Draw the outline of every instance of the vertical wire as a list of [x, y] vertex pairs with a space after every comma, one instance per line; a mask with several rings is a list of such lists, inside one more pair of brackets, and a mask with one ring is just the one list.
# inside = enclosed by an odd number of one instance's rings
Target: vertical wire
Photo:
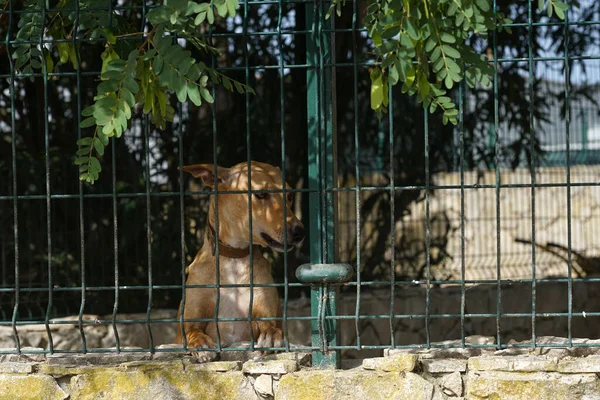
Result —
[[43, 81], [44, 93], [44, 127], [45, 149], [45, 173], [46, 195], [46, 215], [47, 231], [48, 283], [48, 303], [45, 318], [45, 324], [48, 340], [49, 350], [52, 355], [54, 348], [52, 335], [49, 324], [49, 321], [53, 306], [53, 282], [52, 259], [52, 251], [51, 196], [50, 167], [49, 143], [50, 139], [49, 137], [48, 108], [48, 75], [46, 59], [43, 55], [43, 50], [44, 46], [43, 39], [46, 23], [46, 2], [42, 1], [42, 21], [39, 45], [40, 46]]
[[148, 125], [148, 117], [146, 114], [143, 119], [141, 128], [145, 139], [145, 148], [146, 164], [145, 168], [146, 182], [146, 226], [147, 246], [148, 296], [146, 318], [146, 322], [148, 333], [150, 351], [154, 353], [154, 343], [152, 330], [150, 321], [153, 297], [153, 280], [152, 257], [152, 230], [151, 213], [150, 162], [149, 140], [150, 132]]
[[424, 110], [424, 132], [425, 170], [425, 194], [426, 208], [425, 212], [426, 222], [426, 301], [425, 318], [426, 338], [426, 342], [428, 349], [430, 346], [430, 323], [429, 319], [430, 307], [430, 246], [431, 241], [430, 226], [430, 181], [429, 158], [429, 135], [428, 131], [429, 127], [428, 115], [427, 110]]
[[[118, 240], [118, 221], [117, 210], [116, 181], [116, 147], [114, 137], [111, 141], [112, 157], [112, 195], [113, 217], [113, 236], [114, 258], [114, 269], [115, 291], [115, 299], [113, 307], [112, 320], [112, 326], [116, 341], [116, 351], [120, 353], [120, 340], [116, 323], [119, 303], [119, 264], [118, 259], [119, 255]], [[109, 1], [109, 29], [112, 25], [113, 9], [113, 3]]]
[[[217, 100], [215, 85], [212, 85], [212, 95], [215, 100], [211, 105], [212, 119], [212, 131], [213, 135], [212, 139], [213, 151], [213, 181], [215, 201], [215, 282], [215, 289], [216, 293], [215, 306], [215, 326], [217, 338], [217, 350], [220, 352], [222, 348], [222, 344], [219, 325], [219, 312], [221, 296], [220, 297], [221, 283], [220, 273], [219, 220], [219, 215], [218, 211], [219, 207], [218, 167], [217, 147], [218, 139], [217, 113], [216, 108], [216, 98]], [[213, 69], [216, 67], [214, 54], [211, 54], [211, 66]], [[212, 43], [213, 26], [209, 26], [209, 39]]]
[[[286, 171], [287, 169], [285, 145], [285, 125], [284, 68], [283, 49], [281, 27], [282, 23], [283, 5], [282, 0], [278, 0], [279, 5], [277, 27], [279, 55], [280, 93], [280, 119], [281, 141], [281, 154], [282, 164], [281, 168], [283, 185], [283, 226], [287, 227], [287, 186]], [[289, 351], [288, 327], [287, 318], [289, 289], [288, 276], [288, 253], [287, 232], [285, 232], [283, 241], [284, 281], [284, 292], [283, 323], [283, 327], [285, 350]]]
[[113, 306], [112, 319], [112, 326], [116, 341], [116, 348], [117, 352], [120, 352], [120, 341], [116, 322], [118, 309], [119, 295], [119, 271], [118, 258], [119, 254], [118, 243], [118, 226], [117, 207], [116, 184], [116, 154], [115, 139], [111, 140], [112, 158], [112, 197], [113, 219], [113, 241], [114, 263], [114, 282], [115, 288], [114, 290], [115, 298]]
[[[180, 246], [181, 268], [181, 276], [182, 298], [180, 306], [179, 323], [182, 336], [182, 344], [183, 348], [187, 353], [187, 340], [185, 326], [184, 322], [185, 318], [186, 294], [186, 266], [185, 243], [185, 213], [184, 196], [185, 188], [183, 172], [183, 131], [180, 124], [177, 133], [179, 139], [178, 142], [178, 152], [179, 180], [180, 184], [179, 188], [180, 228]], [[218, 264], [218, 256], [217, 258], [217, 266]], [[218, 233], [218, 226], [216, 228]]]
[[355, 164], [356, 190], [355, 194], [356, 212], [356, 276], [357, 284], [356, 286], [357, 296], [355, 312], [355, 328], [357, 341], [356, 342], [357, 349], [360, 350], [361, 346], [359, 326], [360, 308], [361, 280], [361, 214], [360, 170], [359, 166], [360, 154], [359, 126], [358, 119], [358, 79], [357, 42], [356, 38], [357, 30], [357, 1], [353, 1], [352, 29], [353, 62], [354, 106], [354, 131], [355, 153]]
[[536, 241], [535, 228], [535, 183], [536, 185], [535, 170], [536, 156], [534, 142], [535, 137], [534, 124], [533, 84], [534, 80], [533, 40], [533, 21], [532, 0], [528, 0], [528, 59], [529, 81], [529, 112], [530, 144], [531, 162], [530, 166], [531, 186], [531, 214], [532, 222], [531, 226], [532, 270], [532, 286], [531, 291], [532, 298], [531, 302], [532, 308], [531, 312], [532, 322], [532, 345], [536, 348], [536, 249], [535, 245]]
[[[570, 77], [569, 54], [569, 8], [565, 12], [564, 28], [565, 42], [565, 52], [564, 56], [565, 68], [565, 121], [566, 137], [567, 189], [567, 242], [568, 290], [568, 345], [572, 347], [572, 237], [571, 214], [572, 210], [571, 205], [571, 170], [570, 147]], [[564, 1], [568, 6], [568, 0]]]
[[[254, 294], [253, 246], [252, 202], [253, 198], [252, 191], [251, 168], [251, 145], [250, 122], [250, 105], [249, 94], [246, 90], [245, 95], [246, 119], [246, 140], [247, 152], [248, 206], [249, 232], [249, 251], [250, 273], [250, 280], [249, 284], [250, 290], [249, 299], [248, 320], [250, 328], [250, 350], [254, 352], [255, 340], [252, 323], [253, 304]], [[247, 35], [248, 31], [248, 2], [244, 1], [244, 8], [243, 31], [243, 43], [245, 67], [245, 83], [249, 86], [249, 61]]]
[[6, 40], [6, 44], [7, 54], [10, 71], [10, 80], [9, 87], [10, 91], [11, 113], [11, 146], [12, 168], [13, 222], [14, 251], [15, 287], [15, 302], [13, 310], [11, 325], [16, 346], [16, 352], [20, 354], [21, 352], [20, 340], [16, 326], [20, 299], [19, 238], [18, 219], [17, 165], [15, 117], [15, 78], [14, 63], [10, 53], [10, 41], [12, 36], [13, 20], [13, 1], [9, 1], [9, 19]]
[[[83, 183], [80, 179], [78, 183], [79, 203], [79, 219], [80, 241], [80, 256], [81, 292], [81, 300], [78, 318], [78, 326], [82, 342], [82, 349], [83, 353], [87, 353], [87, 342], [83, 326], [83, 313], [85, 309], [86, 299], [86, 282], [85, 275], [86, 271], [85, 266], [85, 232], [83, 190]], [[80, 121], [82, 109], [81, 73], [81, 69], [77, 68], [76, 74], [77, 96], [77, 120]], [[75, 49], [77, 45], [77, 40], [79, 21], [79, 2], [75, 1], [75, 16], [73, 24], [73, 29], [72, 42]], [[77, 134], [78, 140], [81, 139], [81, 129], [80, 124], [78, 121], [77, 128]], [[75, 51], [76, 60], [78, 67], [80, 64], [80, 55], [78, 51]]]
[[322, 244], [321, 263], [327, 263], [328, 254], [327, 227], [327, 219], [326, 204], [327, 188], [326, 177], [328, 172], [327, 168], [325, 134], [325, 112], [326, 102], [323, 79], [324, 67], [322, 48], [323, 50], [322, 31], [321, 6], [320, 1], [315, 1], [314, 10], [314, 18], [316, 31], [317, 67], [317, 88], [318, 92], [317, 117], [317, 130], [318, 136], [317, 141], [319, 148], [317, 159], [320, 160], [319, 176], [320, 188], [320, 213], [322, 240]]
[[[150, 352], [154, 354], [154, 341], [150, 319], [151, 315], [153, 299], [153, 279], [152, 256], [152, 231], [151, 212], [150, 161], [149, 140], [150, 132], [148, 115], [145, 115], [141, 123], [141, 129], [145, 138], [145, 148], [146, 166], [145, 170], [146, 180], [146, 229], [147, 243], [148, 297], [146, 317]], [[145, 31], [146, 21], [147, 6], [146, 1], [142, 1], [141, 33]]]
[[395, 331], [394, 326], [395, 304], [395, 289], [396, 285], [395, 264], [395, 254], [396, 248], [395, 243], [396, 237], [395, 233], [396, 228], [395, 213], [395, 175], [394, 152], [395, 145], [394, 144], [393, 121], [393, 92], [391, 83], [390, 82], [388, 91], [389, 97], [389, 124], [390, 168], [390, 219], [391, 229], [390, 233], [391, 249], [391, 254], [390, 287], [391, 291], [390, 308], [390, 321], [391, 347], [395, 349]]
[[466, 335], [465, 328], [465, 310], [466, 306], [465, 283], [465, 201], [464, 178], [464, 99], [466, 95], [464, 80], [460, 82], [458, 89], [459, 111], [459, 141], [460, 145], [459, 154], [460, 191], [460, 231], [461, 261], [461, 307], [460, 311], [461, 339], [461, 346], [465, 348], [465, 339]]
[[[497, 40], [497, 31], [494, 29], [493, 36], [494, 75], [493, 79], [494, 113], [495, 161], [495, 183], [496, 205], [496, 271], [497, 275], [496, 288], [496, 344], [499, 349], [501, 342], [500, 321], [501, 309], [501, 228], [501, 213], [500, 192], [501, 188], [500, 173], [500, 150], [499, 131], [498, 127], [499, 123], [499, 105], [498, 82], [498, 56], [497, 51], [498, 47]], [[495, 15], [497, 9], [497, 0], [493, 1], [493, 10]]]

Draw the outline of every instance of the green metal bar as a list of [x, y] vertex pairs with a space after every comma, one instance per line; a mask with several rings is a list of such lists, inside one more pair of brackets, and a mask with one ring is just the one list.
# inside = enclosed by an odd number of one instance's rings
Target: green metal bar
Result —
[[395, 190], [393, 189], [395, 185], [395, 165], [394, 161], [395, 157], [394, 136], [394, 125], [393, 92], [391, 83], [389, 83], [389, 154], [390, 188], [390, 224], [391, 228], [390, 233], [391, 252], [390, 263], [390, 320], [389, 322], [390, 326], [391, 348], [396, 348], [395, 337], [394, 317], [395, 311], [396, 269], [396, 259], [395, 255], [396, 251], [396, 230], [395, 207]]
[[536, 179], [535, 172], [535, 165], [537, 160], [534, 143], [535, 134], [534, 117], [533, 85], [534, 79], [533, 46], [533, 19], [532, 0], [528, 0], [528, 61], [529, 83], [528, 93], [529, 99], [529, 129], [530, 143], [531, 163], [530, 167], [531, 191], [531, 235], [532, 267], [532, 299], [531, 303], [532, 335], [532, 343], [536, 344], [536, 254], [535, 209], [535, 183]]
[[[495, 173], [495, 189], [496, 211], [496, 276], [497, 280], [496, 287], [496, 345], [499, 346], [501, 345], [500, 317], [502, 304], [501, 291], [501, 287], [502, 283], [501, 278], [501, 220], [500, 193], [501, 187], [500, 164], [499, 118], [499, 104], [498, 81], [498, 48], [497, 31], [494, 29], [493, 36], [494, 72], [493, 81], [494, 111], [494, 119]], [[493, 5], [494, 14], [497, 12], [497, 0], [494, 0]]]
[[[282, 226], [287, 226], [287, 174], [286, 151], [285, 110], [285, 96], [284, 65], [282, 31], [283, 9], [283, 2], [280, 0], [278, 6], [277, 32], [278, 34], [278, 52], [280, 95], [280, 120], [281, 142], [281, 176], [283, 184], [282, 188], [283, 204], [283, 217]], [[284, 234], [283, 239], [284, 284], [284, 302], [282, 312], [283, 321], [282, 324], [284, 339], [285, 350], [290, 352], [287, 318], [288, 320], [288, 301], [289, 297], [288, 266], [288, 245], [287, 234]]]
[[430, 255], [431, 245], [430, 206], [430, 178], [429, 145], [429, 117], [428, 110], [424, 109], [424, 145], [425, 163], [424, 167], [425, 171], [425, 211], [426, 233], [425, 243], [426, 253], [426, 290], [425, 313], [426, 345], [428, 349], [431, 344], [429, 318], [430, 320], [430, 303], [431, 269], [431, 253]]
[[[86, 303], [86, 282], [85, 275], [86, 271], [85, 244], [84, 200], [83, 182], [80, 180], [78, 184], [79, 204], [79, 219], [80, 241], [80, 264], [81, 286], [81, 300], [78, 318], [78, 325], [82, 343], [82, 352], [87, 353], [87, 342], [82, 321]], [[81, 121], [82, 104], [81, 89], [81, 67], [76, 70], [77, 100], [77, 114], [78, 118], [77, 129], [77, 138], [81, 140], [81, 129], [80, 125]], [[75, 13], [72, 42], [74, 48], [77, 48], [77, 41], [79, 22], [79, 1], [75, 2]], [[80, 60], [80, 55], [77, 50], [75, 53], [77, 65], [81, 65]]]
[[[573, 306], [572, 301], [573, 294], [572, 279], [572, 234], [571, 213], [572, 209], [571, 200], [571, 169], [570, 146], [570, 77], [569, 54], [569, 9], [565, 11], [564, 30], [564, 41], [565, 97], [565, 118], [566, 142], [566, 173], [567, 195], [567, 257], [568, 297], [568, 343], [572, 346], [572, 310]], [[568, 0], [564, 1], [568, 4]]]
[[465, 336], [466, 338], [465, 321], [466, 295], [465, 291], [465, 272], [466, 268], [465, 257], [465, 203], [464, 180], [464, 100], [466, 93], [465, 83], [463, 80], [459, 86], [458, 98], [459, 114], [459, 158], [460, 190], [460, 236], [461, 286], [461, 318], [460, 322], [461, 326], [461, 346], [465, 348]]
[[142, 133], [144, 133], [145, 141], [145, 150], [146, 164], [145, 168], [146, 208], [146, 229], [147, 251], [148, 294], [147, 308], [146, 315], [147, 321], [146, 323], [151, 351], [154, 352], [154, 343], [151, 325], [149, 322], [151, 314], [152, 307], [153, 291], [152, 287], [153, 283], [152, 269], [152, 231], [151, 208], [151, 198], [150, 194], [151, 190], [150, 185], [150, 149], [148, 121], [148, 116], [146, 115], [143, 119]]
[[[41, 64], [42, 66], [44, 106], [44, 120], [43, 124], [44, 128], [45, 162], [46, 207], [47, 248], [48, 292], [48, 302], [46, 312], [46, 319], [45, 324], [48, 337], [48, 343], [51, 354], [54, 349], [53, 339], [48, 323], [52, 311], [53, 303], [53, 276], [52, 253], [52, 210], [51, 206], [50, 161], [50, 143], [48, 107], [48, 82], [46, 58], [42, 56]], [[45, 0], [42, 4], [42, 17], [41, 32], [44, 32], [46, 21], [46, 8], [47, 4]], [[40, 42], [43, 40], [43, 34], [40, 34]], [[40, 49], [44, 46], [42, 43], [39, 43]]]
[[361, 346], [359, 320], [360, 310], [361, 284], [361, 193], [360, 168], [359, 164], [361, 158], [359, 132], [358, 113], [358, 60], [356, 38], [357, 2], [353, 2], [353, 9], [352, 23], [353, 31], [352, 40], [353, 46], [352, 53], [354, 85], [354, 135], [355, 157], [355, 181], [356, 185], [355, 198], [355, 216], [356, 222], [355, 226], [356, 234], [356, 288], [355, 323], [356, 349], [360, 350]]
[[[335, 118], [333, 100], [334, 91], [330, 89], [334, 82], [334, 72], [325, 69], [324, 64], [332, 60], [330, 37], [322, 32], [329, 23], [323, 17], [322, 8], [319, 2], [314, 1], [312, 5], [306, 5], [306, 23], [311, 32], [307, 39], [307, 63], [313, 68], [307, 69], [308, 155], [309, 189], [318, 189], [321, 193], [311, 192], [309, 196], [310, 214], [310, 260], [312, 264], [332, 263], [335, 259], [335, 249], [334, 224], [335, 210], [333, 193], [323, 190], [335, 186], [334, 153], [334, 124]], [[339, 367], [341, 362], [340, 352], [327, 350], [337, 344], [337, 333], [338, 327], [335, 322], [323, 326], [323, 316], [336, 314], [336, 286], [311, 286], [311, 309], [313, 317], [317, 317], [312, 323], [312, 341], [314, 346], [320, 348], [321, 352], [313, 352], [313, 366], [325, 368], [330, 367]]]
[[20, 299], [19, 238], [18, 200], [17, 173], [16, 130], [13, 128], [16, 126], [15, 93], [15, 76], [14, 63], [11, 56], [10, 45], [10, 39], [12, 35], [13, 23], [13, 2], [9, 0], [9, 19], [6, 39], [6, 43], [8, 62], [10, 70], [9, 81], [11, 112], [11, 147], [12, 169], [12, 195], [8, 197], [13, 201], [13, 227], [14, 249], [14, 262], [15, 280], [14, 284], [15, 298], [11, 324], [16, 347], [16, 351], [19, 355], [21, 351], [20, 341], [16, 327], [18, 320], [18, 315]]

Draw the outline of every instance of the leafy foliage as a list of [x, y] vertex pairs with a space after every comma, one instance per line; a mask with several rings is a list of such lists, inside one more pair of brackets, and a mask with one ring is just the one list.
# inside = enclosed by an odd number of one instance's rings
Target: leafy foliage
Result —
[[[139, 106], [145, 114], [149, 114], [151, 123], [164, 130], [167, 122], [173, 121], [174, 109], [170, 103], [168, 94], [172, 92], [181, 104], [189, 99], [196, 106], [215, 102], [208, 86], [209, 79], [213, 84], [222, 84], [225, 89], [231, 91], [255, 93], [250, 87], [231, 79], [198, 61], [174, 37], [182, 38], [203, 52], [219, 55], [219, 51], [208, 43], [200, 33], [201, 24], [215, 24], [215, 17], [234, 17], [239, 4], [237, 0], [211, 0], [208, 4], [185, 0], [168, 0], [163, 4], [149, 11], [147, 17], [152, 29], [146, 34], [130, 27], [119, 13], [113, 11], [109, 0], [61, 0], [55, 7], [66, 12], [43, 13], [44, 3], [40, 0], [26, 0], [25, 7], [29, 12], [19, 20], [17, 40], [25, 43], [17, 45], [12, 55], [15, 60], [15, 68], [25, 74], [31, 74], [36, 70], [52, 73], [57, 65], [69, 63], [76, 69], [80, 68], [80, 58], [74, 37], [81, 39], [98, 40], [106, 43], [102, 56], [103, 63], [96, 96], [93, 104], [83, 110], [80, 128], [94, 128], [93, 135], [79, 139], [75, 162], [79, 167], [80, 179], [93, 184], [98, 178], [101, 168], [100, 160], [111, 138], [121, 136], [127, 129], [135, 108]], [[42, 36], [52, 36], [59, 60], [54, 61], [52, 47], [41, 47], [34, 43]], [[77, 12], [76, 5], [81, 9], [91, 9], [93, 12]], [[139, 45], [131, 40], [131, 36], [139, 37]]]
[[[448, 94], [449, 90], [464, 79], [471, 89], [477, 85], [490, 86], [493, 70], [486, 56], [476, 52], [470, 44], [474, 37], [484, 37], [494, 30], [508, 29], [503, 26], [512, 23], [503, 13], [493, 11], [489, 0], [368, 0], [365, 24], [369, 36], [373, 43], [376, 62], [370, 73], [371, 83], [371, 108], [380, 115], [387, 111], [389, 100], [389, 85], [402, 84], [402, 92], [417, 96], [417, 101], [432, 113], [439, 109], [442, 113], [443, 123], [457, 124], [458, 110]], [[559, 18], [564, 19], [567, 5], [559, 0], [538, 0], [538, 6], [540, 10], [546, 7], [549, 18], [555, 13]], [[330, 17], [334, 11], [340, 16], [345, 0], [333, 0], [326, 16]]]

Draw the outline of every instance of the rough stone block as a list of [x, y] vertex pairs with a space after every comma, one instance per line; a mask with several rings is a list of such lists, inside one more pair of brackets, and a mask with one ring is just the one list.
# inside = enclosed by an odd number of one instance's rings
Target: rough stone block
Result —
[[59, 400], [66, 399], [68, 395], [58, 384], [52, 377], [45, 375], [38, 374], [24, 375], [14, 375], [4, 374], [0, 376], [0, 398], [5, 399], [36, 399]]
[[312, 356], [310, 352], [303, 352], [292, 351], [290, 352], [284, 352], [266, 355], [255, 359], [255, 361], [260, 361], [283, 360], [292, 360], [296, 361], [299, 365], [304, 366], [308, 366], [311, 364]]
[[257, 377], [254, 383], [254, 388], [259, 396], [263, 397], [274, 396], [273, 387], [273, 379], [272, 375], [263, 374]]
[[385, 372], [410, 372], [415, 369], [418, 358], [416, 354], [397, 354], [392, 356], [366, 359], [364, 359], [362, 365], [363, 369], [380, 371]]
[[469, 370], [480, 371], [510, 371], [512, 368], [512, 360], [508, 357], [496, 357], [482, 356], [480, 357], [473, 357], [468, 360], [468, 366]]
[[196, 370], [196, 371], [186, 369], [162, 367], [164, 368], [144, 370], [138, 369], [123, 371], [116, 368], [105, 368], [100, 371], [71, 377], [71, 399], [130, 399], [134, 400], [151, 399], [180, 399], [227, 400], [253, 400], [258, 398], [250, 384], [241, 372], [216, 373]]
[[[114, 353], [88, 353], [84, 354], [60, 353], [49, 354], [46, 356], [48, 365], [71, 365], [75, 366], [98, 365], [116, 364], [134, 361], [148, 360], [151, 358], [151, 354], [147, 352], [127, 351], [128, 352]], [[130, 348], [121, 348], [124, 350]]]
[[[283, 376], [279, 382], [279, 387], [275, 395], [275, 400], [331, 400], [342, 399], [365, 400], [398, 400], [402, 399], [421, 400], [431, 400], [434, 395], [434, 385], [414, 373], [406, 372], [392, 372], [388, 373], [354, 370], [356, 371], [334, 371], [304, 370]], [[444, 399], [444, 394], [440, 394], [436, 398]]]
[[187, 367], [189, 369], [194, 369], [208, 371], [217, 372], [240, 371], [242, 368], [242, 362], [238, 361], [217, 361], [215, 362], [209, 362], [205, 363], [193, 364]]
[[285, 374], [297, 371], [299, 366], [295, 360], [274, 360], [272, 361], [249, 361], [244, 364], [242, 370], [244, 373], [253, 374]]
[[565, 373], [600, 373], [600, 355], [590, 355], [592, 356], [577, 358], [570, 358], [561, 360], [558, 364], [558, 371]]
[[[21, 361], [30, 362], [40, 362], [46, 360], [46, 355], [41, 352], [45, 349], [33, 347], [21, 347], [22, 354], [16, 354], [16, 348], [5, 348], [1, 350], [8, 352], [3, 354], [0, 354], [0, 362], [23, 362]], [[40, 353], [26, 354], [26, 353], [32, 351], [40, 352]], [[9, 352], [13, 354], [7, 353]]]
[[461, 359], [466, 359], [488, 353], [490, 350], [479, 348], [433, 348], [431, 349], [384, 349], [384, 356], [389, 357], [398, 354], [417, 354], [420, 360], [429, 359], [442, 359], [446, 358]]
[[548, 371], [548, 372], [557, 370], [558, 359], [541, 356], [530, 356], [524, 355], [522, 356], [488, 356], [476, 357], [469, 359], [468, 364], [469, 370], [480, 371], [518, 371], [525, 372]]
[[4, 362], [0, 364], [0, 374], [7, 373], [16, 373], [27, 374], [33, 372], [33, 367], [38, 364], [27, 362]]
[[449, 373], [457, 371], [460, 372], [465, 372], [467, 368], [467, 360], [463, 359], [424, 359], [421, 362], [424, 370], [432, 374], [437, 373]]
[[445, 394], [449, 396], [461, 396], [463, 391], [463, 384], [462, 377], [460, 372], [454, 372], [443, 377], [440, 381], [440, 386]]
[[535, 399], [546, 400], [597, 399], [600, 392], [600, 382], [596, 374], [581, 374], [565, 375], [554, 372], [518, 372], [482, 371], [474, 372], [470, 371], [467, 376], [468, 381], [466, 399], [495, 399], [510, 400]]

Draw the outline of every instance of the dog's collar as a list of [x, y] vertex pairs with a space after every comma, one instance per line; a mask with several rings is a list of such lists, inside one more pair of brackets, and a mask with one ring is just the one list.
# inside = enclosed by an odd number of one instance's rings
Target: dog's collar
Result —
[[[248, 256], [250, 252], [249, 247], [243, 248], [235, 248], [225, 244], [219, 240], [219, 256], [230, 258], [244, 258]], [[216, 236], [214, 227], [208, 222], [207, 237], [210, 242], [212, 255], [214, 257], [216, 253], [216, 243], [215, 236]], [[254, 251], [258, 251], [258, 246], [254, 245], [253, 248]]]

